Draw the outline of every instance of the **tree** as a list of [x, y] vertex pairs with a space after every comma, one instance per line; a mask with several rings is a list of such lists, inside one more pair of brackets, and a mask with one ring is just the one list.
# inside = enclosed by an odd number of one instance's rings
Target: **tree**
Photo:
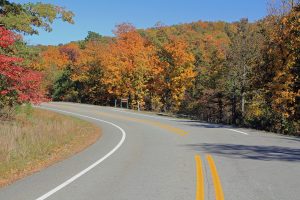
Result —
[[55, 81], [53, 87], [52, 96], [53, 100], [58, 101], [70, 101], [77, 102], [78, 98], [78, 91], [77, 91], [75, 83], [71, 79], [71, 71], [69, 68], [65, 68]]
[[272, 108], [280, 117], [279, 125], [282, 132], [288, 132], [293, 131], [290, 129], [299, 129], [296, 124], [299, 124], [299, 102], [300, 96], [299, 87], [300, 49], [300, 25], [299, 21], [300, 17], [300, 4], [298, 3], [291, 8], [291, 11], [282, 16], [273, 16], [269, 22], [272, 26], [272, 29], [269, 29], [270, 33], [270, 37], [267, 44], [267, 61], [266, 66], [267, 70], [264, 70], [266, 78], [263, 79], [264, 87], [267, 93]]
[[27, 3], [25, 4], [15, 3], [5, 0], [0, 0], [0, 49], [0, 83], [1, 81], [0, 90], [1, 94], [0, 101], [0, 108], [4, 106], [12, 106], [26, 102], [30, 102], [37, 103], [43, 100], [43, 90], [41, 86], [42, 74], [31, 69], [37, 69], [41, 71], [35, 63], [33, 62], [37, 54], [34, 49], [27, 46], [20, 35], [14, 33], [34, 34], [38, 34], [37, 28], [41, 28], [47, 31], [51, 31], [51, 25], [54, 21], [54, 20], [59, 18], [66, 22], [73, 23], [73, 13], [61, 7], [42, 3]]
[[237, 25], [237, 30], [231, 37], [231, 43], [228, 54], [227, 58], [228, 72], [227, 90], [231, 100], [232, 110], [232, 123], [236, 124], [236, 121], [239, 115], [241, 115], [241, 123], [244, 123], [246, 112], [246, 108], [247, 98], [249, 99], [251, 95], [251, 80], [253, 73], [253, 67], [259, 64], [262, 58], [261, 51], [261, 45], [264, 41], [264, 37], [260, 34], [255, 26], [249, 24], [247, 19], [242, 19]]
[[100, 34], [92, 31], [88, 31], [88, 34], [86, 38], [85, 37], [85, 42], [94, 41], [94, 42], [97, 41], [101, 41], [103, 38]]
[[[12, 106], [19, 103], [30, 102], [37, 103], [44, 99], [43, 94], [40, 87], [42, 76], [40, 73], [27, 69], [21, 66], [22, 59], [15, 57], [0, 54], [0, 84], [0, 108], [3, 108], [5, 106]], [[15, 37], [14, 33], [8, 30], [3, 27], [0, 27], [0, 47], [5, 50], [14, 44], [16, 36]]]
[[41, 28], [49, 32], [52, 30], [51, 25], [54, 21], [54, 20], [59, 18], [65, 21], [70, 23], [74, 23], [73, 19], [74, 15], [71, 11], [68, 11], [61, 7], [50, 4], [40, 3], [27, 3], [25, 4], [15, 3], [5, 0], [0, 0], [0, 25], [5, 26], [7, 29], [14, 30], [21, 33], [30, 34], [38, 34], [38, 30], [35, 28]]
[[158, 61], [154, 47], [149, 43], [136, 31], [135, 27], [130, 24], [122, 24], [117, 26], [115, 31], [116, 37], [116, 41], [110, 45], [110, 53], [109, 51], [103, 60], [105, 68], [104, 77], [104, 81], [108, 88], [109, 92], [119, 98], [130, 98], [131, 104], [134, 108], [139, 103], [142, 108], [145, 104], [145, 98], [148, 94], [147, 84], [151, 76], [151, 69], [156, 66]]
[[291, 11], [286, 15], [282, 17], [272, 33], [270, 43], [271, 48], [269, 52], [271, 55], [277, 58], [270, 66], [275, 72], [272, 78], [272, 84], [269, 85], [270, 91], [273, 95], [273, 108], [279, 112], [280, 112], [287, 118], [295, 116], [296, 112], [296, 99], [298, 99], [300, 94], [299, 88], [299, 84], [300, 52], [300, 4], [298, 4], [295, 1], [291, 2], [293, 6]]
[[194, 55], [186, 51], [188, 47], [185, 41], [177, 38], [172, 38], [168, 44], [164, 45], [159, 54], [160, 59], [163, 67], [163, 72], [164, 84], [162, 85], [163, 89], [163, 98], [164, 110], [167, 111], [171, 110], [176, 111], [178, 110], [184, 97], [186, 90], [191, 87], [195, 76]]
[[75, 80], [77, 84], [81, 86], [81, 90], [79, 92], [79, 96], [82, 102], [89, 102], [93, 103], [106, 105], [109, 97], [106, 86], [105, 86], [103, 77], [104, 73], [104, 69], [105, 69], [103, 65], [104, 53], [107, 49], [108, 45], [96, 40], [90, 40], [85, 43], [84, 48], [79, 50], [80, 51], [80, 55], [72, 68], [73, 69], [71, 77], [74, 82]]
[[292, 9], [298, 5], [299, 5], [300, 1], [300, 0], [269, 0], [269, 9], [268, 7], [269, 15], [273, 16], [281, 17], [285, 15], [291, 11]]

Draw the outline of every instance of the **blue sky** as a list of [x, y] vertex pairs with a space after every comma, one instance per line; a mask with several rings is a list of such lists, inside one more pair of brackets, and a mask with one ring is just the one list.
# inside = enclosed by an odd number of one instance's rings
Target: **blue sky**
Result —
[[[56, 22], [53, 25], [53, 31], [49, 33], [40, 30], [40, 35], [36, 36], [25, 36], [26, 41], [30, 44], [54, 44], [65, 43], [85, 38], [88, 31], [94, 31], [104, 35], [113, 35], [112, 31], [117, 23], [128, 22], [132, 23], [138, 28], [144, 28], [151, 27], [159, 21], [166, 25], [190, 22], [201, 20], [208, 21], [218, 21], [220, 20], [229, 22], [236, 21], [246, 16], [251, 22], [263, 18], [267, 13], [267, 0], [84, 0], [29, 0], [31, 2], [44, 2], [59, 5], [67, 8], [75, 13], [75, 24], [71, 25], [66, 23]], [[28, 0], [14, 0], [14, 2], [26, 3]]]

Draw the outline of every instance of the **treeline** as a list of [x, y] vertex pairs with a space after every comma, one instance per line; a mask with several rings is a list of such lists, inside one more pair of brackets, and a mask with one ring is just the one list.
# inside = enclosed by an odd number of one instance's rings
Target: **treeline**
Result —
[[41, 53], [33, 65], [35, 69], [43, 72], [46, 77], [44, 84], [53, 100], [80, 102], [104, 105], [114, 105], [115, 99], [128, 98], [131, 109], [136, 109], [138, 104], [145, 110], [149, 110], [187, 114], [209, 122], [232, 124], [250, 127], [288, 134], [299, 134], [299, 107], [300, 23], [300, 8], [299, 3], [293, 3], [288, 11], [267, 17], [254, 23], [249, 23], [247, 19], [243, 19], [236, 23], [214, 22], [197, 22], [172, 26], [166, 26], [158, 24], [153, 28], [142, 30], [137, 29], [131, 24], [119, 24], [114, 31], [116, 37], [104, 37], [91, 31], [85, 40], [57, 46], [39, 46]]
[[21, 4], [5, 0], [1, 0], [0, 3], [0, 122], [14, 119], [13, 117], [17, 106], [24, 103], [38, 103], [46, 100], [44, 93], [44, 87], [42, 87], [42, 81], [43, 77], [41, 72], [33, 69], [32, 62], [39, 52], [27, 45], [22, 38], [22, 34], [38, 34], [38, 29], [43, 29], [47, 31], [51, 31], [51, 24], [58, 18], [69, 23], [73, 23], [73, 13], [61, 7], [42, 3], [31, 3]]

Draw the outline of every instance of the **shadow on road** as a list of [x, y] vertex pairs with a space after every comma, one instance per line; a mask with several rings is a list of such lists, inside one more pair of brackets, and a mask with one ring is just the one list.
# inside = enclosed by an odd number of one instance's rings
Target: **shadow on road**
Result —
[[229, 125], [217, 124], [207, 123], [199, 121], [187, 120], [174, 120], [175, 122], [180, 123], [184, 125], [196, 127], [205, 128], [227, 128], [231, 127]]
[[237, 158], [258, 160], [267, 161], [272, 161], [276, 160], [279, 161], [296, 162], [300, 162], [300, 148], [294, 148], [274, 146], [253, 146], [247, 145], [225, 144], [213, 144], [203, 143], [201, 144], [189, 144], [184, 146], [196, 151], [199, 151], [216, 155], [223, 156], [231, 158]]
[[288, 137], [280, 137], [279, 139], [285, 140], [288, 141], [295, 142], [293, 143], [299, 142], [299, 146], [300, 144], [300, 137], [292, 136]]

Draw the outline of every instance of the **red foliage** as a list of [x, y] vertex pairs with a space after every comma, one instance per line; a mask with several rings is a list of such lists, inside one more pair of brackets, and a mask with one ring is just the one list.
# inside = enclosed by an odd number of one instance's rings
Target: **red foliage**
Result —
[[10, 31], [4, 28], [5, 27], [0, 27], [0, 47], [5, 48], [6, 48], [14, 43], [16, 38], [15, 34], [14, 34]]
[[[8, 56], [0, 54], [0, 84], [1, 82], [0, 89], [0, 100], [6, 97], [14, 97], [15, 101], [19, 103], [27, 102], [38, 103], [45, 99], [40, 87], [41, 83], [42, 77], [41, 73], [30, 70], [23, 67], [19, 65], [22, 59]], [[15, 40], [15, 35], [10, 31], [0, 26], [0, 45], [2, 48], [6, 48], [13, 44]]]

